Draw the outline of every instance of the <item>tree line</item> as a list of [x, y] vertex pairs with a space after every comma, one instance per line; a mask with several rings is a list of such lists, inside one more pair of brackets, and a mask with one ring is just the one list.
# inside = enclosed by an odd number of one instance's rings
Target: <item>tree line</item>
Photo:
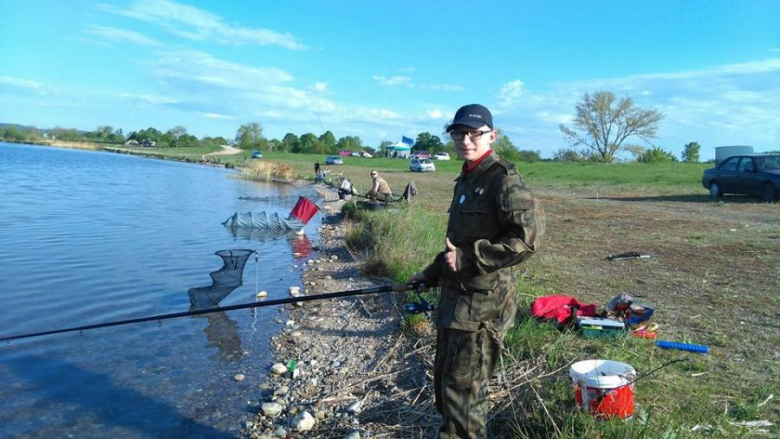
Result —
[[[680, 161], [674, 154], [652, 143], [657, 134], [658, 126], [665, 115], [655, 110], [646, 110], [637, 106], [630, 97], [619, 98], [611, 91], [600, 91], [593, 93], [585, 93], [577, 104], [571, 126], [559, 125], [559, 129], [571, 146], [554, 152], [553, 161], [594, 162], [611, 163], [619, 152], [626, 152], [640, 163], [674, 162]], [[281, 139], [264, 138], [262, 125], [256, 121], [239, 126], [232, 140], [221, 137], [205, 137], [200, 139], [188, 133], [185, 127], [178, 125], [164, 132], [152, 127], [124, 134], [122, 129], [109, 126], [100, 126], [91, 132], [57, 127], [45, 130], [15, 125], [0, 126], [0, 139], [16, 142], [37, 142], [47, 138], [71, 141], [86, 141], [114, 144], [124, 144], [131, 141], [147, 146], [175, 148], [232, 145], [241, 149], [316, 154], [335, 154], [344, 150], [383, 155], [394, 142], [385, 139], [376, 147], [365, 146], [360, 136], [345, 136], [337, 139], [330, 130], [318, 136], [310, 132], [299, 136], [289, 132]], [[443, 128], [441, 136], [425, 132], [419, 134], [412, 146], [412, 152], [424, 151], [433, 154], [445, 152], [455, 155], [454, 143]], [[498, 128], [499, 136], [493, 147], [501, 157], [511, 161], [533, 162], [542, 160], [540, 151], [520, 149]], [[700, 145], [695, 141], [685, 144], [681, 159], [685, 162], [699, 162]], [[643, 141], [649, 148], [630, 142], [635, 139]]]

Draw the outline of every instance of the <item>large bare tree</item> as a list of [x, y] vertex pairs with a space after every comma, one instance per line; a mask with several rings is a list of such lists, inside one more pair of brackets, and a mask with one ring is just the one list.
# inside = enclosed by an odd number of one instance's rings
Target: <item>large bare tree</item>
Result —
[[620, 150], [630, 150], [635, 149], [635, 145], [622, 145], [630, 137], [637, 137], [648, 143], [650, 138], [655, 138], [659, 122], [663, 119], [664, 115], [656, 110], [644, 110], [636, 106], [630, 97], [616, 98], [615, 94], [609, 91], [599, 91], [592, 94], [586, 93], [576, 107], [576, 116], [573, 122], [574, 128], [569, 128], [562, 124], [558, 127], [573, 145], [583, 145], [592, 150], [606, 163], [613, 161], [615, 153]]

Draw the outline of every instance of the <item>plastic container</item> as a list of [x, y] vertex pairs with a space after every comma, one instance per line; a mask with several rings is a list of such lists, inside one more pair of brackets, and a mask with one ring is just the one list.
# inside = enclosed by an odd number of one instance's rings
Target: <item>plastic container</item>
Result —
[[633, 367], [625, 363], [608, 360], [598, 359], [594, 360], [586, 360], [575, 363], [570, 367], [569, 374], [573, 381], [574, 396], [577, 406], [597, 417], [610, 418], [614, 417], [626, 419], [632, 416], [634, 412], [635, 388], [634, 383], [637, 375]]

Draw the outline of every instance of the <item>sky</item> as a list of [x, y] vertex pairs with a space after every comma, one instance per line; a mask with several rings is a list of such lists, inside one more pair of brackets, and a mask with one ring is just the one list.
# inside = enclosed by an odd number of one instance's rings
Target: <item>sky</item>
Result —
[[[439, 135], [461, 105], [479, 102], [492, 110], [495, 124], [519, 149], [540, 151], [543, 158], [569, 146], [558, 125], [570, 125], [583, 94], [604, 90], [632, 98], [639, 107], [664, 113], [654, 145], [680, 156], [686, 143], [696, 141], [701, 145], [701, 159], [713, 159], [716, 146], [752, 145], [756, 152], [780, 149], [780, 1], [659, 0], [589, 1], [356, 1], [174, 1], [170, 0], [86, 1], [0, 0], [0, 122], [51, 128], [57, 126], [91, 131], [104, 124], [129, 132], [150, 127], [165, 131], [180, 124], [197, 137], [222, 136], [232, 140], [241, 124], [260, 122], [266, 138], [332, 131], [336, 137], [359, 136], [367, 147], [427, 132]], [[650, 147], [636, 138], [628, 141]]]

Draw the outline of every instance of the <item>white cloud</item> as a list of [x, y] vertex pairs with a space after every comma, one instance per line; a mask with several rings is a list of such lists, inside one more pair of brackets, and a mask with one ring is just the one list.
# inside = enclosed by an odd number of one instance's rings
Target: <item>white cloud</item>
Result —
[[137, 32], [123, 29], [119, 29], [110, 27], [93, 25], [88, 27], [85, 31], [86, 33], [97, 36], [103, 39], [102, 41], [108, 40], [120, 43], [127, 42], [144, 46], [159, 46], [160, 44], [156, 41]]
[[410, 86], [412, 78], [407, 76], [397, 76], [387, 77], [379, 75], [375, 75], [373, 78], [382, 85], [387, 86], [392, 86], [405, 85]]
[[[292, 75], [280, 69], [272, 67], [256, 67], [227, 61], [216, 58], [208, 53], [196, 51], [178, 51], [174, 52], [159, 52], [157, 59], [148, 62], [154, 69], [154, 74], [163, 80], [173, 83], [192, 83], [252, 91], [265, 87], [292, 81]], [[209, 72], [204, 75], [200, 72]]]
[[397, 70], [403, 73], [413, 73], [417, 70], [416, 69], [415, 67], [402, 67]]
[[[726, 64], [705, 69], [643, 74], [623, 77], [552, 83], [546, 91], [533, 93], [523, 92], [521, 87], [505, 85], [498, 97], [499, 105], [494, 113], [498, 124], [512, 137], [515, 144], [533, 143], [549, 153], [560, 147], [562, 136], [557, 128], [560, 123], [567, 124], [574, 115], [576, 105], [583, 93], [604, 90], [614, 91], [619, 96], [631, 96], [641, 108], [659, 110], [667, 116], [659, 125], [658, 137], [654, 143], [674, 152], [679, 156], [685, 143], [696, 140], [703, 146], [702, 156], [707, 158], [706, 148], [728, 144], [776, 145], [780, 139], [780, 59], [773, 58], [738, 64]], [[519, 89], [523, 95], [522, 100], [505, 99]]]
[[146, 104], [151, 105], [161, 105], [177, 103], [178, 102], [176, 99], [169, 97], [160, 95], [146, 94], [124, 93], [119, 93], [118, 98], [122, 101], [132, 103]]
[[442, 111], [439, 109], [433, 109], [435, 110], [428, 111], [428, 116], [433, 119], [441, 119], [444, 117]]
[[328, 84], [324, 82], [317, 82], [316, 84], [315, 82], [313, 89], [316, 91], [320, 92], [324, 92], [328, 91]]
[[520, 80], [514, 80], [504, 84], [499, 91], [498, 97], [501, 105], [506, 107], [510, 106], [514, 104], [519, 100], [523, 93], [524, 83]]
[[31, 93], [43, 96], [44, 95], [55, 95], [60, 94], [59, 90], [53, 87], [47, 86], [37, 82], [29, 80], [7, 76], [0, 76], [0, 92], [4, 89], [16, 92]]
[[221, 43], [236, 44], [272, 45], [294, 50], [300, 50], [306, 48], [294, 36], [288, 33], [280, 33], [268, 29], [239, 27], [225, 23], [222, 17], [202, 9], [168, 0], [138, 0], [125, 10], [109, 5], [102, 5], [101, 9], [114, 13], [153, 23], [180, 37], [196, 41], [209, 40]]
[[201, 114], [205, 117], [209, 119], [216, 120], [234, 120], [235, 118], [231, 116], [221, 114], [217, 113], [199, 113]]

